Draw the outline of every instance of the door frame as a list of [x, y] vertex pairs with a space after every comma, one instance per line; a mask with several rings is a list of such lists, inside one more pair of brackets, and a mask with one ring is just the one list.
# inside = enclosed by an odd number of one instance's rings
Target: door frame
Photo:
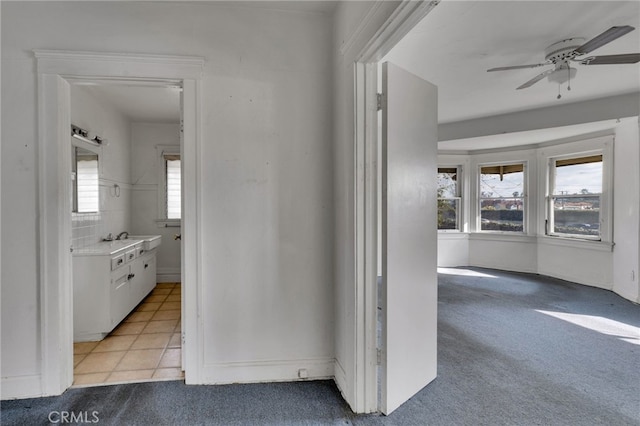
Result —
[[355, 345], [356, 374], [355, 379], [355, 412], [369, 412], [380, 411], [378, 397], [379, 393], [378, 368], [377, 316], [378, 306], [377, 278], [378, 248], [378, 216], [377, 212], [378, 194], [377, 175], [381, 172], [377, 164], [378, 132], [377, 94], [378, 90], [378, 63], [406, 34], [438, 5], [441, 0], [423, 1], [403, 0], [356, 57], [354, 72], [354, 130], [354, 163], [355, 207], [354, 211], [355, 231], [355, 292], [356, 296], [355, 315], [356, 338]]
[[43, 396], [60, 394], [73, 384], [73, 294], [71, 248], [71, 216], [70, 212], [71, 192], [68, 182], [70, 166], [70, 87], [67, 79], [157, 82], [178, 81], [182, 84], [184, 100], [182, 112], [183, 128], [182, 160], [184, 169], [183, 220], [182, 274], [185, 311], [183, 315], [183, 329], [191, 331], [182, 335], [185, 366], [185, 382], [199, 383], [202, 358], [203, 339], [200, 318], [201, 269], [199, 232], [201, 219], [197, 209], [201, 198], [200, 179], [201, 120], [200, 91], [204, 61], [202, 57], [82, 52], [51, 50], [34, 50], [37, 66], [38, 132], [38, 195], [39, 285], [41, 392]]

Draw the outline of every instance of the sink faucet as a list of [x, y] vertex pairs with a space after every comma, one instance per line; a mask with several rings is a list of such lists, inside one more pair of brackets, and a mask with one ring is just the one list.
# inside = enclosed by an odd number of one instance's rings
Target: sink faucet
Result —
[[[123, 231], [116, 236], [115, 240], [127, 239], [129, 234], [127, 231]], [[123, 237], [124, 234], [124, 239]]]

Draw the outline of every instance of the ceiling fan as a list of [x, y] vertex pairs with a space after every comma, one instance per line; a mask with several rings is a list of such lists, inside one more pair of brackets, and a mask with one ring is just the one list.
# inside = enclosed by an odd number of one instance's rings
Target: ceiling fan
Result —
[[[571, 61], [586, 65], [631, 64], [640, 62], [640, 53], [619, 54], [581, 57], [599, 48], [634, 30], [632, 26], [627, 25], [623, 26], [614, 26], [586, 42], [583, 38], [571, 38], [552, 44], [544, 50], [545, 62], [536, 64], [521, 65], [492, 68], [487, 70], [488, 72], [530, 68], [534, 68], [549, 65], [554, 65], [554, 67], [546, 70], [518, 87], [517, 90], [528, 88], [547, 76], [550, 81], [560, 83], [569, 82], [577, 74], [577, 69], [570, 66]], [[558, 99], [562, 96], [558, 93]]]

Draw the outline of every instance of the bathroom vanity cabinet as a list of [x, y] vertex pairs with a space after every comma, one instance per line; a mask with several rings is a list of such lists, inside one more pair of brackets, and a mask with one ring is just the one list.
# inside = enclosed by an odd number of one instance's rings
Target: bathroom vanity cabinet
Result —
[[123, 240], [99, 243], [92, 246], [75, 250], [73, 258], [73, 276], [74, 284], [73, 299], [74, 341], [90, 341], [101, 340], [119, 324], [156, 286], [156, 249], [146, 250], [143, 240]]

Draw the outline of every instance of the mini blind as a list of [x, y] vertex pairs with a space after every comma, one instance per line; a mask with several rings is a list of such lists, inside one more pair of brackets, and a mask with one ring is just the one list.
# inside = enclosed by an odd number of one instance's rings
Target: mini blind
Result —
[[179, 154], [174, 154], [164, 153], [163, 155], [166, 165], [166, 207], [167, 219], [181, 219], [181, 162]]
[[77, 212], [99, 212], [99, 190], [98, 163], [97, 156], [92, 155], [90, 156], [78, 156], [76, 161], [77, 163], [76, 177], [77, 181]]

